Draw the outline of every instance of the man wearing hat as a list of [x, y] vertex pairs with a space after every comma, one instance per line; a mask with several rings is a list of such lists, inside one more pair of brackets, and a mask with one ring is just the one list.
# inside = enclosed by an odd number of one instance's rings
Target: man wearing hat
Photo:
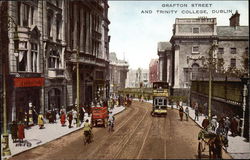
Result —
[[217, 126], [217, 119], [216, 121], [217, 117], [218, 116], [213, 116], [211, 121], [212, 129], [214, 132], [216, 130]]

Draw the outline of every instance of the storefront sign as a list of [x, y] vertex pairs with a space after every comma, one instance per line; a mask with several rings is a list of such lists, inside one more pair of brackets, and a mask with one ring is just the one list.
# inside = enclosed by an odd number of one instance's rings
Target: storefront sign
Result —
[[14, 86], [17, 87], [39, 87], [44, 85], [44, 78], [14, 78]]

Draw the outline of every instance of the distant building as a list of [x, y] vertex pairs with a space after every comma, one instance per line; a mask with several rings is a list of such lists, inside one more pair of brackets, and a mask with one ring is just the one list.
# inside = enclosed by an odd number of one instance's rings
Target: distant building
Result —
[[159, 81], [159, 60], [157, 59], [151, 59], [149, 66], [149, 82], [151, 86], [153, 82], [155, 82]]
[[126, 83], [126, 88], [136, 88], [145, 87], [149, 87], [149, 70], [147, 69], [143, 69], [139, 68], [135, 70], [131, 69], [130, 69], [128, 73], [128, 77]]
[[126, 88], [125, 87], [125, 83], [127, 78], [127, 74], [129, 65], [127, 61], [123, 60], [121, 60], [117, 59], [116, 54], [117, 53], [111, 52], [109, 56], [110, 64], [109, 68], [110, 70], [109, 74], [110, 84], [110, 95], [117, 94], [118, 90]]

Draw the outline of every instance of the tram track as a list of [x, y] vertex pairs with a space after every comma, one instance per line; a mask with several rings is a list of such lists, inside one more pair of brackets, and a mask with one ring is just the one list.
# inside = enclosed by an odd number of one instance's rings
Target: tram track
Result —
[[[125, 140], [127, 136], [126, 137], [126, 133], [124, 137], [120, 136], [125, 133], [124, 132], [130, 133], [132, 131], [126, 131], [127, 127], [127, 125], [131, 123], [131, 121], [135, 123], [136, 123], [136, 121], [140, 119], [140, 116], [138, 116], [139, 112], [143, 112], [143, 108], [141, 108], [140, 104], [134, 103], [133, 102], [133, 106], [131, 108], [134, 110], [130, 111], [134, 113], [127, 119], [118, 125], [118, 122], [114, 132], [110, 133], [107, 132], [107, 134], [101, 136], [106, 136], [105, 140], [103, 140], [99, 138], [98, 141], [99, 145], [90, 152], [90, 154], [86, 155], [87, 157], [85, 158], [92, 157], [96, 157], [100, 156], [100, 158], [105, 158], [103, 157], [108, 156], [109, 151], [109, 147], [110, 147], [113, 145], [120, 146]], [[112, 140], [115, 139], [119, 140], [119, 143], [117, 144], [112, 144]], [[100, 149], [102, 150], [104, 154], [102, 155], [96, 155], [98, 154]], [[108, 154], [105, 154], [106, 153]]]
[[137, 129], [141, 124], [144, 120], [148, 114], [149, 109], [147, 108], [146, 112], [143, 116], [142, 118], [136, 126], [128, 137], [123, 145], [119, 148], [117, 152], [113, 158], [114, 159], [118, 159], [118, 157], [127, 144], [134, 134]]

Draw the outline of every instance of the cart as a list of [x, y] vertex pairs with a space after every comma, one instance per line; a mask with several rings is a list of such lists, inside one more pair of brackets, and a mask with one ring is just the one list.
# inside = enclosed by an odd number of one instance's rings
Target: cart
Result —
[[101, 126], [106, 127], [107, 125], [108, 110], [107, 107], [92, 107], [92, 125], [95, 126]]

